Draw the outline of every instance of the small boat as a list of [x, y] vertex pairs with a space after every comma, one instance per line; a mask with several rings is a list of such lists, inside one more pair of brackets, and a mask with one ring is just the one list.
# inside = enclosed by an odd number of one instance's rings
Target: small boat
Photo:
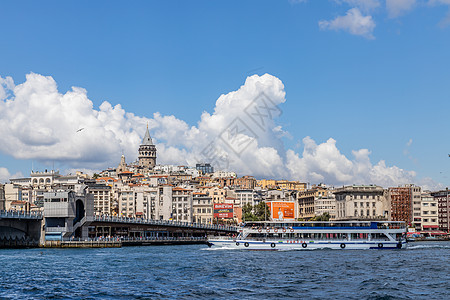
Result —
[[266, 221], [262, 222], [251, 222], [247, 223], [239, 229], [239, 234], [235, 237], [213, 237], [208, 239], [208, 246], [215, 247], [252, 250], [292, 250], [333, 249], [399, 249], [406, 248], [406, 226], [404, 222], [396, 221], [318, 221], [311, 222], [294, 221]]

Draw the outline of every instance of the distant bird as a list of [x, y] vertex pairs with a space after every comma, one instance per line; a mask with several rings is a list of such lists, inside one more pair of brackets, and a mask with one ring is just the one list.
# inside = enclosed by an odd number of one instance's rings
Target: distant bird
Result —
[[[76, 132], [80, 132], [85, 129], [83, 128], [81, 128], [76, 131]], [[449, 154], [449, 156], [450, 156], [450, 155]]]

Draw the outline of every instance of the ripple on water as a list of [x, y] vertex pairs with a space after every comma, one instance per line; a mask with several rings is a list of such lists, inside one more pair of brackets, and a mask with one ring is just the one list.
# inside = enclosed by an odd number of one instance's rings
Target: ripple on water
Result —
[[0, 250], [1, 281], [0, 298], [7, 299], [109, 299], [156, 299], [212, 299], [298, 298], [319, 299], [327, 298], [366, 299], [446, 299], [448, 295], [450, 242], [435, 243], [412, 243], [407, 250], [365, 251], [335, 251], [331, 250], [266, 252], [215, 250], [199, 245], [172, 247], [138, 247], [103, 249], [40, 249]]

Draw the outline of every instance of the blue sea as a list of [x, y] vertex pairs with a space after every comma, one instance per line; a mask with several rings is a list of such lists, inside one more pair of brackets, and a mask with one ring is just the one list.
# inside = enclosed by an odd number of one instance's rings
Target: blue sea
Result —
[[381, 299], [450, 299], [450, 242], [409, 243], [407, 250], [324, 250], [263, 252], [239, 250], [211, 249], [203, 245], [131, 247], [102, 249], [0, 249], [0, 299], [7, 299], [215, 299]]

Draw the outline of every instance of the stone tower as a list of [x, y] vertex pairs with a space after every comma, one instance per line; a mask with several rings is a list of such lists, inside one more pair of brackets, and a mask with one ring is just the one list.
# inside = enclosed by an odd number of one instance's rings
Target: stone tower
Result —
[[116, 168], [116, 172], [119, 173], [121, 173], [127, 171], [128, 171], [128, 169], [127, 165], [125, 161], [125, 156], [123, 155], [122, 154], [121, 159], [119, 166]]
[[139, 167], [145, 172], [147, 172], [153, 169], [156, 164], [156, 148], [151, 139], [148, 128], [148, 124], [147, 127], [146, 132], [141, 145], [140, 144], [139, 151], [138, 159]]

